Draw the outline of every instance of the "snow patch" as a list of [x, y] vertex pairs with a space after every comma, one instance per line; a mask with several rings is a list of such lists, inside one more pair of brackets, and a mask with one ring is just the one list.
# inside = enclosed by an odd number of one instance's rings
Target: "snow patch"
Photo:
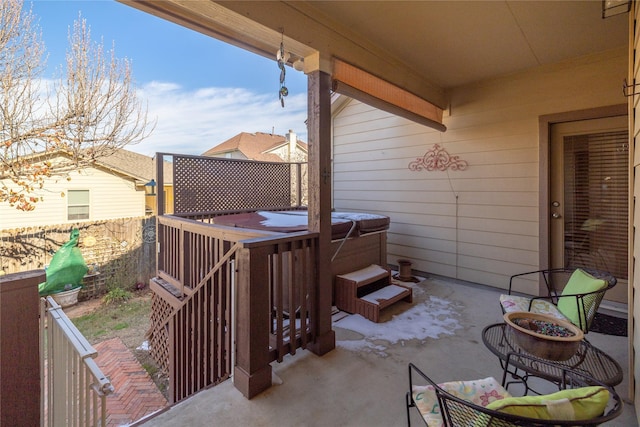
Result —
[[336, 343], [339, 347], [354, 351], [369, 351], [382, 355], [386, 355], [385, 350], [387, 349], [381, 342], [404, 345], [404, 341], [415, 340], [423, 341], [429, 338], [436, 339], [442, 336], [452, 336], [456, 330], [462, 328], [459, 322], [459, 315], [453, 303], [441, 298], [430, 296], [423, 302], [416, 305], [402, 313], [393, 316], [389, 321], [382, 323], [372, 322], [358, 314], [350, 315], [336, 322], [334, 326], [356, 332], [364, 336], [363, 340], [338, 340]]

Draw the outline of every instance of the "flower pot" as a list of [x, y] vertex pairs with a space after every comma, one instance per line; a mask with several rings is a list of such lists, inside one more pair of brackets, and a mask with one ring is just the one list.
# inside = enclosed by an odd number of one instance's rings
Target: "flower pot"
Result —
[[71, 306], [77, 304], [78, 300], [78, 295], [81, 289], [80, 286], [69, 290], [56, 293], [50, 296], [63, 308]]
[[412, 262], [406, 259], [400, 259], [398, 260], [399, 268], [399, 273], [397, 278], [401, 281], [412, 281], [413, 277], [411, 273]]
[[[512, 334], [515, 341], [519, 346], [527, 352], [543, 359], [558, 361], [562, 361], [570, 359], [577, 351], [584, 336], [583, 331], [572, 323], [547, 315], [528, 312], [511, 312], [504, 314], [504, 319], [509, 327], [508, 332]], [[573, 335], [567, 336], [554, 336], [543, 333], [520, 326], [516, 322], [517, 319], [528, 321], [535, 321], [548, 324], [552, 330], [562, 328], [567, 330]]]

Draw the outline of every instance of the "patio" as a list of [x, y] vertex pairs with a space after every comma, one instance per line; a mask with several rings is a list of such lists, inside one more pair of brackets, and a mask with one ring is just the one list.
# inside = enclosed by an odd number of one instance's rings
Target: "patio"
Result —
[[[482, 344], [481, 333], [485, 325], [501, 321], [498, 299], [501, 290], [431, 276], [414, 286], [414, 303], [401, 302], [383, 312], [382, 322], [377, 324], [365, 320], [359, 316], [333, 317], [336, 334], [336, 349], [321, 357], [304, 350], [285, 358], [283, 363], [273, 363], [274, 386], [249, 401], [228, 381], [200, 393], [133, 425], [166, 426], [184, 425], [195, 426], [215, 425], [296, 426], [348, 425], [353, 426], [406, 426], [404, 394], [407, 388], [407, 363], [414, 362], [436, 381], [483, 378], [492, 375], [500, 380], [502, 372], [498, 360]], [[591, 332], [587, 335], [591, 343], [604, 350], [620, 363], [624, 371], [623, 382], [615, 388], [626, 403], [621, 416], [606, 425], [615, 426], [637, 426], [635, 411], [628, 401], [628, 338], [611, 336]], [[412, 413], [412, 422], [419, 421], [416, 413]]]

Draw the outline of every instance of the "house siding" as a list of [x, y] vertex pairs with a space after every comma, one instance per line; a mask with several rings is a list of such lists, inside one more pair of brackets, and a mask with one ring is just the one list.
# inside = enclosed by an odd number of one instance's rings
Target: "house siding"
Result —
[[288, 145], [284, 145], [276, 149], [268, 152], [268, 153], [276, 155], [282, 159], [286, 162], [301, 162], [307, 160], [307, 153], [303, 150], [297, 148], [291, 152]]
[[[619, 49], [612, 51], [450, 90], [451, 107], [443, 119], [448, 131], [441, 133], [352, 100], [334, 113], [333, 136], [334, 207], [339, 210], [362, 211], [384, 214], [392, 217], [388, 238], [388, 263], [396, 265], [399, 258], [411, 259], [416, 270], [501, 288], [507, 287], [509, 275], [537, 269], [539, 265], [539, 116], [549, 114], [624, 103], [620, 88], [627, 69], [627, 50]], [[467, 170], [427, 171], [410, 171], [407, 165], [423, 155], [437, 143], [450, 154], [468, 162]], [[535, 293], [537, 284], [531, 281], [530, 292]]]
[[0, 229], [7, 229], [54, 224], [77, 223], [77, 220], [67, 221], [67, 197], [60, 196], [71, 190], [90, 190], [90, 218], [86, 221], [95, 221], [119, 218], [144, 216], [145, 212], [144, 188], [136, 189], [133, 179], [120, 176], [95, 168], [87, 168], [80, 173], [76, 171], [70, 173], [70, 181], [63, 177], [53, 177], [48, 179], [43, 187], [47, 190], [39, 193], [45, 200], [36, 204], [35, 210], [28, 212], [19, 211], [4, 204], [0, 204]]

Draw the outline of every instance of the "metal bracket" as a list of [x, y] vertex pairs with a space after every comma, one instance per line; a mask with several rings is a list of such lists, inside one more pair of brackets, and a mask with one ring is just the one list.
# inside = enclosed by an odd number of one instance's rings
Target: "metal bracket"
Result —
[[634, 83], [630, 85], [627, 82], [626, 77], [623, 81], [623, 94], [625, 97], [629, 97], [634, 96], [640, 94], [640, 89], [636, 89], [636, 87], [640, 86], [640, 84], [638, 83]]

